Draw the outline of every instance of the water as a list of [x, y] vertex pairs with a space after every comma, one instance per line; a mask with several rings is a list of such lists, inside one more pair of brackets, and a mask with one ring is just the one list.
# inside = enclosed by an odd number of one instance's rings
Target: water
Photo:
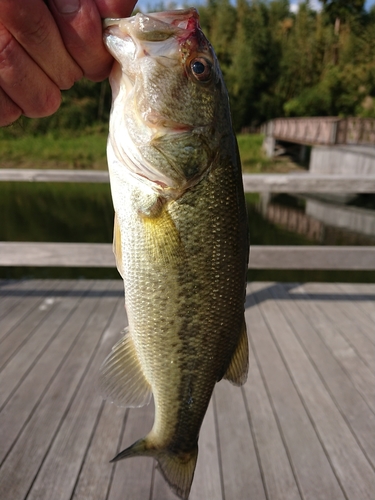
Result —
[[[110, 243], [112, 239], [113, 223], [113, 210], [109, 187], [107, 184], [90, 184], [28, 183], [0, 182], [0, 208], [2, 215], [2, 221], [0, 227], [0, 241], [69, 242]], [[327, 213], [327, 200], [307, 199], [280, 195], [271, 199], [262, 199], [256, 194], [247, 194], [247, 200], [251, 240], [252, 245], [375, 245], [375, 234], [366, 234], [367, 227], [371, 227], [371, 216], [375, 217], [373, 198], [352, 201], [352, 208], [363, 216], [363, 232], [358, 232], [342, 227], [333, 227], [333, 220], [327, 225], [309, 212]], [[292, 281], [332, 281], [375, 282], [375, 272], [367, 271], [302, 271], [280, 270], [249, 270], [249, 280]], [[0, 278], [120, 278], [116, 269], [78, 268], [52, 268], [0, 267]], [[340, 210], [349, 208], [334, 204], [330, 201], [331, 213], [338, 210], [338, 221], [340, 218]], [[365, 209], [354, 205], [366, 205]]]

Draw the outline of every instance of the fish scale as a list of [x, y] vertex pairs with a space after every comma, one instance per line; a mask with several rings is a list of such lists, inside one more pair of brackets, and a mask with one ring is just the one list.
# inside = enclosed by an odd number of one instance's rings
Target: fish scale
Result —
[[[244, 313], [244, 302], [248, 252], [247, 219], [237, 144], [232, 130], [227, 95], [218, 63], [211, 46], [201, 33], [195, 8], [149, 15], [139, 14], [133, 18], [107, 21], [106, 44], [118, 62], [112, 71], [111, 84], [114, 91], [108, 146], [108, 161], [115, 214], [114, 249], [119, 270], [124, 280], [125, 298], [129, 327], [123, 339], [116, 344], [102, 366], [100, 382], [104, 396], [123, 406], [141, 406], [149, 401], [152, 393], [155, 403], [155, 420], [150, 433], [116, 456], [114, 460], [142, 455], [155, 457], [160, 470], [175, 493], [184, 499], [188, 498], [197, 458], [199, 431], [216, 382], [224, 378], [240, 386], [247, 378], [248, 350]], [[173, 107], [175, 97], [170, 91], [177, 88], [184, 104]], [[198, 60], [206, 72], [195, 75], [193, 62]], [[167, 64], [170, 59], [171, 72], [160, 71]]]

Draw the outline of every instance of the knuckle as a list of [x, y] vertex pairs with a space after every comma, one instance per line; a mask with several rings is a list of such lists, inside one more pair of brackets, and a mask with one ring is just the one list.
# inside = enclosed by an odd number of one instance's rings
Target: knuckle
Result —
[[15, 49], [16, 51], [17, 44], [15, 40], [8, 30], [0, 25], [0, 70], [11, 68], [12, 64], [11, 62], [15, 54]]
[[35, 45], [42, 45], [48, 43], [49, 38], [51, 34], [51, 27], [46, 16], [40, 15], [33, 18], [33, 22], [28, 24], [19, 34], [19, 38], [21, 39], [21, 43], [30, 43], [31, 39]]
[[83, 71], [79, 69], [79, 70], [70, 73], [63, 76], [59, 83], [59, 88], [62, 90], [67, 90], [71, 88], [77, 80], [81, 79], [83, 76]]

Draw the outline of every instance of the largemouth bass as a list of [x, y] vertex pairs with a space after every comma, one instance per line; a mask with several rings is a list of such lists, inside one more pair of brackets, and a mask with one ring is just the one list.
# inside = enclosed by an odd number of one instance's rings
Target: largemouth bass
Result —
[[197, 460], [199, 431], [216, 382], [224, 378], [239, 386], [246, 381], [248, 366], [248, 345], [244, 315], [244, 300], [248, 253], [247, 218], [236, 138], [232, 130], [227, 93], [215, 53], [200, 28], [197, 10], [190, 9], [134, 16], [126, 19], [105, 20], [105, 43], [116, 60], [110, 78], [113, 95], [108, 144], [108, 163], [115, 214], [114, 249], [118, 269], [124, 280], [125, 302], [129, 324], [124, 336], [114, 347], [101, 368], [100, 383], [104, 395], [119, 405], [135, 407], [148, 403], [152, 394], [155, 402], [155, 420], [150, 433], [116, 456], [114, 460], [143, 455], [154, 457], [172, 490], [183, 499], [188, 498]]

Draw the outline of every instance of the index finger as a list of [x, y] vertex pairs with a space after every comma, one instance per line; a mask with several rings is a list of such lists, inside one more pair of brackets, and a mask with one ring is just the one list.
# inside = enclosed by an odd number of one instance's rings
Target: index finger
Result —
[[48, 0], [48, 5], [60, 32], [66, 48], [73, 58], [79, 64], [83, 71], [85, 76], [95, 81], [102, 80], [107, 77], [112, 65], [113, 59], [105, 48], [103, 41], [102, 30], [102, 20], [97, 8], [94, 0], [79, 0], [67, 2], [64, 0]]
[[55, 22], [48, 8], [42, 0], [29, 0], [26, 2], [23, 0], [1, 0], [0, 21], [23, 48], [25, 51], [33, 60], [60, 89], [66, 89], [71, 87], [75, 81], [79, 79], [82, 75], [82, 71], [70, 55], [66, 49]]
[[79, 0], [66, 2], [63, 0], [49, 0], [48, 3], [55, 20], [58, 26], [66, 47], [69, 52], [83, 70], [86, 77], [95, 81], [100, 81], [107, 77], [112, 66], [113, 58], [106, 49], [103, 42], [103, 33], [102, 18], [108, 15], [112, 17], [123, 16], [127, 16], [131, 14], [135, 0]]

